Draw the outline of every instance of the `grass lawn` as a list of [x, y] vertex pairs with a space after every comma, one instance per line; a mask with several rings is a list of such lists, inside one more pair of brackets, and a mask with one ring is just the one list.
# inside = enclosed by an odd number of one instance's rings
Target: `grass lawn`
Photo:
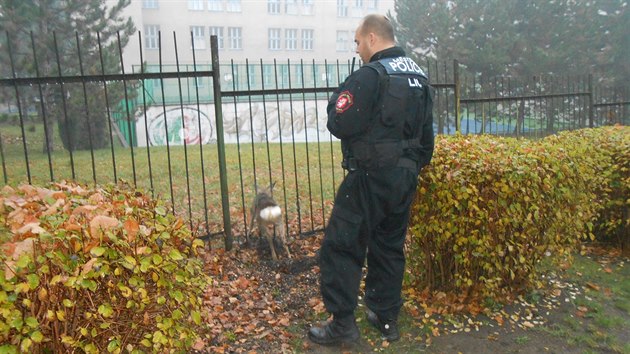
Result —
[[[183, 146], [137, 147], [132, 149], [123, 147], [115, 142], [113, 150], [109, 148], [92, 151], [75, 151], [72, 155], [63, 148], [58, 132], [54, 133], [54, 152], [49, 155], [43, 151], [44, 131], [42, 124], [26, 123], [25, 128], [28, 162], [28, 169], [19, 125], [1, 125], [4, 170], [0, 178], [10, 185], [28, 182], [28, 172], [33, 184], [45, 184], [50, 181], [73, 180], [90, 185], [113, 183], [118, 180], [123, 180], [143, 190], [151, 191], [172, 204], [176, 213], [196, 222], [208, 223], [210, 232], [220, 232], [223, 228], [217, 144]], [[250, 202], [254, 195], [254, 184], [265, 185], [275, 182], [275, 197], [287, 212], [287, 221], [292, 233], [306, 232], [323, 228], [325, 224], [325, 217], [329, 214], [336, 189], [343, 177], [343, 171], [340, 166], [341, 158], [340, 145], [336, 142], [319, 142], [299, 143], [286, 142], [281, 145], [276, 143], [236, 144], [226, 144], [226, 165], [233, 232], [238, 233], [244, 230]]]

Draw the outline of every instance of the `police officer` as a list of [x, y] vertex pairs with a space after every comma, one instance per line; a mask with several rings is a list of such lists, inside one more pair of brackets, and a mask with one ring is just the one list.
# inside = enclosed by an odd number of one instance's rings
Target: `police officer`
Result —
[[402, 305], [401, 292], [405, 263], [403, 248], [411, 204], [416, 190], [419, 170], [431, 161], [434, 143], [432, 108], [432, 92], [427, 77], [416, 63], [405, 54], [402, 48], [395, 46], [393, 27], [386, 17], [379, 15], [367, 15], [356, 30], [355, 40], [357, 52], [365, 64], [349, 76], [329, 100], [327, 129], [340, 140], [344, 159], [342, 165], [348, 172], [337, 193], [335, 202], [320, 250], [320, 283], [322, 295], [327, 311], [333, 314], [333, 319], [322, 326], [311, 327], [308, 336], [313, 342], [324, 345], [336, 345], [357, 340], [359, 335], [354, 316], [364, 261], [367, 255], [367, 275], [365, 281], [365, 301], [368, 321], [381, 332], [383, 339], [394, 341], [400, 338], [396, 320]]

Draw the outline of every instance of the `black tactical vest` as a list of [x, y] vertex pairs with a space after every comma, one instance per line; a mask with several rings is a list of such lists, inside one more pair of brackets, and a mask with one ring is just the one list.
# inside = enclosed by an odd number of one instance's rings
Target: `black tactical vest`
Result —
[[[385, 58], [365, 65], [376, 70], [379, 76], [379, 88], [378, 101], [375, 107], [376, 112], [366, 134], [350, 144], [353, 157], [357, 160], [359, 167], [368, 169], [375, 168], [391, 167], [399, 165], [409, 149], [420, 148], [421, 133], [423, 124], [428, 116], [427, 107], [430, 107], [431, 93], [427, 77], [419, 66], [409, 57]], [[408, 160], [405, 166], [413, 169]]]

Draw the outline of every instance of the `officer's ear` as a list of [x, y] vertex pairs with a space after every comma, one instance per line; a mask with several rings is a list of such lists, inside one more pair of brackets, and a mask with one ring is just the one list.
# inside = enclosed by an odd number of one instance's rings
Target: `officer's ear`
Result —
[[374, 46], [378, 39], [375, 33], [373, 32], [369, 32], [367, 38], [370, 45], [370, 47]]

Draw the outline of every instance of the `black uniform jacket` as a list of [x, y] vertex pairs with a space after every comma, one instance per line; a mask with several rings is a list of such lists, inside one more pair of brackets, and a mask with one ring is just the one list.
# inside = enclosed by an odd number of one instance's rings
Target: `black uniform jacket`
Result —
[[[327, 127], [334, 136], [342, 140], [342, 144], [352, 141], [366, 133], [372, 121], [375, 117], [375, 106], [378, 102], [378, 75], [377, 71], [364, 65], [348, 77], [340, 86], [330, 98], [327, 108], [328, 116]], [[428, 112], [429, 115], [422, 128], [421, 148], [412, 152], [410, 158], [418, 162], [421, 168], [430, 162], [434, 146], [434, 140], [432, 112]], [[399, 47], [391, 47], [374, 54], [370, 60], [372, 62], [385, 58], [405, 56], [404, 50]]]

